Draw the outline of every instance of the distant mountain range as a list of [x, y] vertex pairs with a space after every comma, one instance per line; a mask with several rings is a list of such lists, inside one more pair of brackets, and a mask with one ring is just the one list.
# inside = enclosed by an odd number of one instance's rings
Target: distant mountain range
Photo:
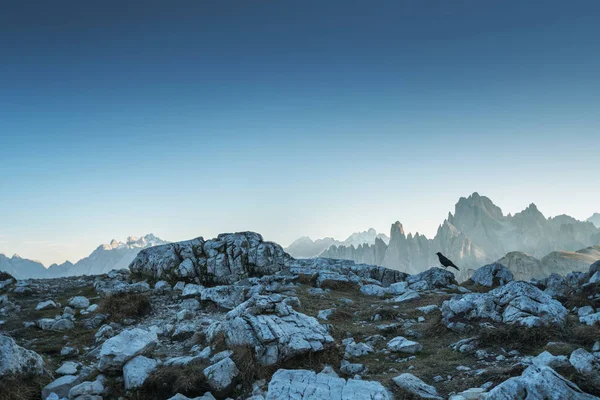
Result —
[[363, 263], [381, 265], [413, 274], [439, 264], [435, 253], [440, 251], [460, 266], [466, 275], [469, 269], [478, 267], [504, 257], [507, 253], [518, 251], [540, 259], [555, 251], [574, 252], [600, 243], [600, 229], [591, 222], [580, 221], [564, 214], [553, 218], [546, 218], [533, 203], [521, 212], [514, 215], [504, 215], [501, 209], [488, 198], [475, 193], [467, 198], [461, 197], [455, 207], [454, 215], [450, 212], [448, 218], [440, 225], [434, 238], [429, 239], [419, 233], [406, 235], [400, 222], [392, 224], [389, 244], [376, 240], [374, 244], [365, 244], [357, 246], [333, 245], [320, 254], [324, 257], [348, 259]]
[[375, 229], [371, 228], [369, 230], [360, 232], [353, 233], [345, 241], [339, 241], [333, 238], [329, 237], [318, 239], [314, 241], [310, 238], [306, 236], [300, 238], [296, 240], [284, 250], [295, 258], [310, 258], [318, 256], [324, 251], [328, 249], [332, 246], [352, 246], [357, 247], [363, 244], [374, 244], [377, 238], [387, 244], [389, 241], [389, 237], [383, 233], [378, 234]]
[[47, 268], [37, 261], [22, 258], [16, 255], [8, 257], [0, 253], [0, 271], [6, 271], [18, 279], [33, 278], [52, 278], [68, 276], [102, 274], [114, 269], [126, 268], [142, 249], [149, 247], [169, 243], [151, 234], [139, 238], [135, 237], [128, 237], [126, 243], [113, 240], [108, 244], [101, 245], [87, 257], [80, 260], [74, 264], [68, 261], [62, 264], [53, 264]]

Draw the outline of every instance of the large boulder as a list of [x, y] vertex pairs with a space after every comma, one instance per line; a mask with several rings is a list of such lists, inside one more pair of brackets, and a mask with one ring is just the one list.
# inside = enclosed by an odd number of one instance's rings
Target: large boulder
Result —
[[39, 375], [44, 373], [44, 363], [42, 357], [34, 351], [28, 350], [16, 344], [16, 343], [11, 337], [0, 334], [0, 377], [9, 374], [19, 375], [24, 374], [35, 374]]
[[567, 312], [564, 306], [536, 287], [528, 283], [520, 281], [514, 281], [486, 293], [472, 293], [464, 295], [458, 295], [444, 302], [442, 306], [442, 314], [444, 323], [449, 327], [457, 326], [453, 322], [458, 319], [475, 320], [488, 320], [510, 324], [516, 324], [530, 327], [556, 325], [561, 326], [565, 323]]
[[493, 263], [484, 266], [476, 270], [476, 271], [471, 278], [473, 282], [481, 286], [488, 287], [505, 285], [507, 283], [513, 281], [513, 274], [507, 267], [499, 263]]
[[204, 369], [203, 372], [211, 389], [220, 392], [229, 389], [240, 372], [231, 358], [228, 357]]
[[157, 344], [158, 339], [155, 332], [151, 332], [138, 328], [134, 328], [129, 330], [123, 330], [120, 334], [109, 339], [104, 342], [100, 350], [99, 356], [98, 369], [101, 371], [120, 369], [128, 361], [134, 357], [149, 351]]
[[592, 400], [598, 398], [583, 392], [578, 386], [560, 375], [551, 368], [546, 366], [531, 365], [520, 376], [511, 378], [500, 384], [490, 391], [485, 398], [487, 400], [507, 400], [511, 399], [520, 400], [547, 400], [551, 399], [558, 400], [566, 399], [575, 400]]
[[272, 274], [282, 269], [285, 263], [290, 257], [278, 244], [264, 241], [260, 234], [252, 232], [233, 233], [221, 234], [215, 239], [205, 241], [202, 237], [191, 240], [152, 247], [142, 250], [130, 265], [131, 272], [157, 279], [178, 279], [211, 284], [231, 284], [252, 275], [265, 275]]
[[268, 386], [268, 391], [266, 395], [266, 400], [295, 400], [300, 399], [323, 400], [357, 400], [361, 399], [378, 400], [392, 400], [393, 396], [382, 384], [376, 381], [370, 381], [350, 379], [346, 380], [341, 378], [331, 369], [327, 368], [318, 374], [313, 371], [305, 370], [292, 370], [280, 369], [273, 376]]
[[409, 283], [409, 288], [415, 290], [430, 290], [448, 287], [450, 284], [457, 284], [454, 274], [447, 270], [436, 267], [434, 267], [415, 275], [408, 276], [405, 280]]
[[274, 294], [269, 296], [261, 295], [256, 295], [227, 313], [224, 320], [213, 324], [206, 330], [209, 341], [213, 341], [222, 334], [228, 346], [251, 346], [254, 350], [259, 363], [266, 366], [271, 365], [294, 356], [322, 350], [332, 345], [334, 341], [328, 332], [327, 328], [319, 323], [317, 319], [298, 312], [292, 308], [300, 304], [297, 298], [284, 298], [280, 295]]

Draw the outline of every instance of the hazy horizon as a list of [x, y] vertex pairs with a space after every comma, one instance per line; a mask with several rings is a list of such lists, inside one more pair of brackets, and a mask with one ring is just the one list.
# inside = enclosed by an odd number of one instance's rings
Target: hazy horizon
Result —
[[600, 211], [597, 158], [600, 145], [600, 25], [597, 21], [600, 3], [588, 1], [503, 2], [495, 4], [471, 1], [441, 2], [384, 1], [376, 5], [365, 2], [181, 2], [177, 5], [151, 1], [124, 6], [119, 2], [86, 3], [70, 2], [7, 5], [0, 16], [0, 44], [4, 52], [0, 73], [0, 251], [42, 261], [45, 265], [80, 260], [102, 243], [150, 233], [169, 241], [249, 229], [285, 246], [300, 236], [346, 238], [350, 233], [373, 228], [388, 235], [390, 224], [399, 219], [407, 232], [420, 232], [431, 238], [458, 199], [475, 191], [492, 199], [506, 214], [520, 211], [533, 202], [547, 217], [566, 213], [582, 221]]
[[[53, 264], [60, 264], [67, 261], [74, 263], [90, 255], [95, 249], [104, 244], [108, 244], [113, 240], [120, 242], [126, 242], [128, 237], [135, 237], [140, 238], [149, 234], [153, 234], [163, 240], [171, 242], [186, 240], [201, 236], [205, 239], [211, 239], [222, 233], [242, 231], [255, 231], [262, 234], [261, 232], [251, 229], [235, 229], [237, 230], [226, 231], [226, 230], [208, 234], [200, 233], [194, 235], [172, 239], [153, 232], [146, 232], [138, 235], [134, 234], [128, 235], [121, 237], [112, 237], [94, 245], [90, 248], [82, 248], [78, 250], [81, 255], [76, 258], [55, 259], [55, 261], [46, 261], [17, 252], [4, 251], [5, 245], [10, 242], [0, 240], [0, 254], [4, 254], [9, 257], [16, 254], [21, 257], [41, 262], [46, 268]], [[363, 228], [359, 228], [337, 236], [324, 234], [320, 236], [302, 235], [297, 236], [292, 239], [285, 242], [263, 235], [266, 240], [277, 242], [284, 248], [288, 246], [295, 240], [301, 237], [306, 236], [310, 237], [313, 241], [327, 237], [332, 237], [337, 240], [342, 241], [346, 239], [353, 233], [366, 231], [371, 228], [375, 229], [378, 233], [383, 233], [389, 236], [391, 225], [397, 221], [392, 219], [384, 229], [371, 226]], [[434, 228], [427, 230], [416, 230], [412, 229], [401, 220], [399, 220], [403, 225], [406, 234], [412, 233], [413, 235], [417, 232], [424, 235], [431, 240], [434, 237], [438, 227], [448, 215], [448, 212], [454, 213], [454, 206], [452, 209], [447, 212], [444, 217]], [[33, 248], [35, 252], [43, 252], [43, 249], [47, 246], [54, 248], [60, 243], [52, 243], [49, 241], [25, 241], [23, 249]], [[519, 209], [512, 211], [508, 211], [503, 208], [501, 204], [494, 203], [500, 207], [505, 215], [510, 214], [514, 214], [523, 210], [532, 203], [536, 205], [539, 210], [539, 205], [534, 202], [529, 202]], [[546, 218], [556, 217], [558, 215], [569, 215], [579, 220], [584, 221], [595, 213], [591, 213], [586, 217], [579, 218], [567, 212], [561, 212], [554, 215], [549, 215], [540, 210]], [[73, 247], [68, 242], [61, 245], [71, 248]], [[481, 195], [490, 198], [486, 194], [477, 192]], [[470, 195], [460, 196], [467, 197]]]

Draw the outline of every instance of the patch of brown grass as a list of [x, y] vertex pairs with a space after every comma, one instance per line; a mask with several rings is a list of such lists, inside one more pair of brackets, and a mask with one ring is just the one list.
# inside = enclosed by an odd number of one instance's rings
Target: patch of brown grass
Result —
[[17, 376], [11, 376], [13, 375], [0, 378], [0, 400], [39, 400], [42, 388], [48, 384], [51, 380], [50, 376], [46, 375], [41, 376], [37, 375]]
[[178, 393], [191, 397], [197, 397], [202, 395], [210, 389], [203, 372], [207, 365], [199, 364], [189, 364], [184, 366], [175, 366], [159, 367], [151, 373], [142, 386], [129, 398], [138, 400], [162, 400], [169, 398]]
[[148, 314], [151, 312], [151, 305], [147, 296], [139, 293], [116, 293], [104, 298], [100, 303], [100, 307], [99, 309], [101, 313], [109, 314], [109, 318], [113, 320], [120, 320], [126, 318], [139, 318]]
[[587, 393], [597, 396], [600, 396], [600, 377], [595, 374], [582, 374], [577, 371], [573, 366], [567, 366], [569, 367], [555, 368], [556, 372], [577, 385], [580, 389]]
[[504, 346], [512, 343], [512, 347], [521, 351], [530, 351], [543, 348], [553, 336], [552, 328], [546, 327], [525, 327], [517, 325], [506, 325], [502, 324], [497, 326], [493, 329], [482, 329], [479, 334], [480, 347], [493, 347]]
[[585, 346], [591, 346], [598, 340], [600, 340], [600, 327], [596, 325], [594, 326], [589, 326], [578, 322], [571, 327], [570, 334], [570, 339], [575, 342]]

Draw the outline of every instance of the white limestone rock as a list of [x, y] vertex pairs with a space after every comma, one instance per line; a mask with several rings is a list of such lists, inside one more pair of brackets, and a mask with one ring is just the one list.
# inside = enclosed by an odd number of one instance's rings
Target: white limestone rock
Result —
[[119, 369], [128, 361], [134, 357], [149, 351], [157, 344], [158, 339], [156, 333], [147, 331], [139, 328], [134, 328], [122, 332], [118, 335], [111, 338], [105, 341], [100, 349], [98, 367], [100, 371]]
[[266, 366], [271, 365], [297, 355], [320, 351], [332, 345], [334, 341], [326, 327], [320, 324], [317, 319], [298, 312], [293, 309], [293, 305], [300, 305], [297, 298], [283, 298], [280, 294], [266, 295], [256, 295], [227, 313], [224, 320], [212, 324], [207, 330], [207, 336], [210, 343], [221, 333], [225, 336], [226, 344], [230, 347], [238, 345], [254, 347], [257, 359], [259, 363]]
[[58, 308], [58, 305], [52, 300], [47, 300], [37, 304], [37, 305], [35, 308], [37, 311], [55, 308]]
[[600, 377], [600, 359], [597, 358], [592, 354], [581, 348], [572, 352], [569, 358], [571, 364], [579, 373], [586, 374], [596, 374]]
[[383, 297], [386, 293], [385, 289], [382, 287], [378, 285], [372, 284], [369, 284], [365, 285], [360, 288], [360, 292], [364, 295], [368, 296]]
[[266, 395], [266, 400], [297, 400], [302, 399], [309, 400], [329, 400], [333, 399], [340, 400], [393, 400], [393, 395], [377, 381], [371, 381], [350, 379], [346, 380], [337, 376], [332, 370], [326, 368], [321, 372], [317, 374], [313, 371], [305, 370], [292, 370], [280, 369], [273, 376], [268, 386], [268, 391]]
[[53, 381], [47, 385], [42, 389], [42, 398], [45, 399], [52, 393], [55, 393], [58, 397], [63, 398], [67, 398], [69, 393], [70, 389], [76, 385], [78, 381], [78, 377], [73, 375], [65, 375]]
[[387, 343], [387, 347], [390, 351], [414, 354], [421, 351], [423, 347], [420, 343], [409, 340], [401, 336], [399, 336], [394, 338]]
[[125, 388], [129, 390], [142, 386], [145, 381], [153, 370], [161, 363], [157, 360], [145, 357], [145, 356], [140, 355], [133, 358], [126, 363], [123, 368], [123, 373]]
[[220, 392], [230, 388], [233, 383], [235, 378], [239, 375], [240, 372], [231, 358], [227, 357], [203, 370], [203, 371], [208, 383], [213, 390]]
[[583, 392], [579, 387], [556, 372], [550, 367], [533, 365], [529, 367], [523, 372], [521, 376], [511, 378], [498, 385], [489, 392], [485, 398], [487, 400], [507, 400], [511, 399], [534, 400], [546, 400], [550, 399], [557, 400], [567, 399], [572, 400], [593, 400], [598, 398]]
[[230, 310], [234, 308], [245, 301], [245, 294], [247, 289], [245, 287], [232, 285], [226, 285], [222, 286], [218, 286], [204, 289], [201, 292], [201, 300], [214, 302], [223, 308]]
[[42, 357], [34, 351], [26, 349], [16, 344], [16, 343], [11, 337], [0, 334], [0, 377], [9, 374], [19, 375], [24, 374], [33, 374], [40, 375], [44, 373], [44, 363]]
[[471, 278], [473, 282], [481, 286], [487, 287], [498, 286], [502, 286], [513, 280], [513, 273], [505, 266], [497, 262], [495, 263], [489, 264], [477, 269]]
[[75, 296], [69, 300], [69, 306], [79, 309], [84, 309], [88, 307], [89, 307], [90, 303], [88, 299], [86, 297], [82, 296]]
[[431, 399], [442, 400], [442, 397], [438, 395], [437, 391], [434, 386], [429, 385], [424, 382], [419, 378], [409, 373], [404, 373], [392, 379], [393, 382], [401, 389], [415, 398], [420, 399]]
[[220, 234], [217, 238], [206, 241], [201, 237], [192, 240], [152, 247], [142, 250], [132, 262], [130, 268], [132, 272], [158, 279], [176, 278], [187, 280], [198, 279], [201, 283], [220, 284], [231, 284], [252, 275], [269, 275], [281, 270], [289, 257], [280, 246], [274, 243], [264, 241], [260, 234], [252, 232], [239, 232], [235, 233]]
[[70, 399], [74, 399], [87, 396], [101, 395], [105, 393], [104, 381], [105, 379], [103, 375], [99, 375], [94, 381], [85, 381], [78, 384], [74, 386], [69, 390], [68, 397]]
[[75, 362], [69, 361], [65, 361], [55, 372], [59, 375], [76, 375], [80, 364]]
[[486, 293], [472, 293], [464, 295], [458, 295], [444, 302], [442, 306], [443, 320], [447, 327], [452, 327], [452, 320], [456, 317], [463, 317], [468, 320], [488, 320], [510, 324], [517, 324], [529, 327], [554, 325], [561, 326], [566, 322], [567, 311], [563, 305], [531, 284], [520, 281], [514, 281]]

